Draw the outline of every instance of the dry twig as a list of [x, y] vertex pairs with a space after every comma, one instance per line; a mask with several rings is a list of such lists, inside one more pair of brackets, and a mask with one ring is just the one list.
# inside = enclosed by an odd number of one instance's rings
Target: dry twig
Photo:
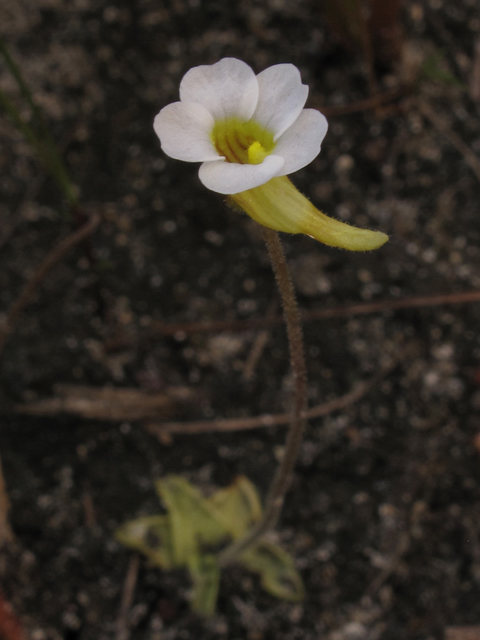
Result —
[[0, 591], [0, 638], [3, 640], [26, 640], [26, 635], [19, 620], [16, 615], [15, 615], [11, 606], [5, 599], [2, 593]]
[[317, 101], [312, 101], [312, 106], [320, 110], [324, 115], [329, 117], [357, 113], [378, 108], [405, 96], [411, 91], [405, 87], [401, 88], [378, 94], [373, 95], [370, 97], [360, 101], [348, 104], [335, 106], [324, 106]]
[[448, 627], [445, 632], [445, 640], [480, 640], [480, 626], [465, 626], [461, 627], [457, 626], [458, 627]]
[[378, 574], [372, 581], [364, 594], [371, 597], [376, 594], [383, 585], [396, 570], [400, 562], [409, 549], [410, 547], [410, 536], [408, 532], [401, 532], [399, 535], [396, 547], [393, 555], [388, 563]]
[[480, 37], [478, 37], [475, 43], [474, 52], [474, 56], [471, 74], [470, 76], [469, 89], [471, 99], [476, 102], [480, 104]]
[[8, 311], [6, 320], [3, 326], [0, 330], [0, 354], [2, 353], [6, 340], [13, 330], [20, 314], [31, 301], [38, 287], [48, 274], [53, 267], [75, 246], [92, 234], [97, 227], [100, 221], [100, 217], [94, 214], [89, 221], [82, 227], [57, 244], [51, 252], [46, 257], [34, 273]]
[[[480, 302], [480, 290], [442, 294], [434, 294], [422, 296], [409, 296], [403, 298], [335, 306], [330, 308], [305, 311], [301, 314], [302, 322], [305, 323], [317, 320], [364, 315], [379, 312], [385, 312], [405, 309], [465, 303]], [[153, 323], [151, 330], [164, 336], [173, 336], [180, 334], [219, 332], [223, 331], [238, 332], [280, 324], [284, 321], [281, 316], [267, 317], [239, 320], [220, 320], [193, 322], [165, 323]]]
[[33, 415], [56, 415], [64, 413], [78, 416], [89, 419], [116, 421], [123, 420], [144, 420], [164, 419], [173, 413], [175, 401], [192, 401], [196, 393], [185, 387], [167, 387], [163, 393], [150, 393], [134, 388], [95, 387], [80, 385], [58, 384], [55, 388], [56, 397], [25, 404], [17, 405], [15, 409], [19, 413]]
[[[243, 371], [242, 378], [244, 382], [248, 382], [253, 378], [255, 370], [259, 361], [268, 342], [270, 336], [270, 332], [267, 328], [258, 333], [254, 340], [254, 342], [246, 360]], [[266, 318], [274, 318], [277, 305], [276, 300], [271, 304], [267, 314]]]
[[[147, 430], [153, 435], [160, 438], [166, 434], [179, 433], [188, 433], [192, 434], [216, 431], [229, 432], [276, 426], [287, 426], [291, 420], [291, 414], [265, 414], [263, 415], [246, 418], [221, 419], [206, 421], [151, 423], [145, 425]], [[344, 395], [306, 410], [302, 417], [308, 420], [325, 416], [335, 411], [341, 410], [358, 401], [375, 385], [379, 378], [384, 376], [390, 369], [385, 369], [383, 373], [365, 382], [358, 383], [351, 391]]]
[[264, 329], [258, 333], [255, 339], [244, 365], [242, 376], [242, 380], [245, 382], [249, 382], [253, 378], [256, 368], [266, 346], [270, 337], [270, 333], [268, 329]]
[[97, 525], [97, 521], [96, 517], [95, 508], [91, 494], [86, 487], [82, 494], [81, 499], [81, 503], [83, 508], [85, 521], [86, 526], [90, 529], [94, 529]]
[[10, 507], [10, 504], [3, 472], [2, 465], [0, 459], [0, 547], [14, 540], [14, 535], [10, 525], [8, 516]]
[[419, 107], [421, 112], [433, 125], [437, 130], [444, 135], [463, 157], [465, 161], [470, 167], [480, 182], [480, 160], [474, 152], [470, 148], [452, 129], [445, 119], [440, 116], [427, 102], [424, 101], [419, 103]]
[[128, 567], [125, 579], [119, 612], [116, 623], [116, 631], [115, 640], [128, 640], [130, 633], [128, 619], [129, 613], [133, 602], [140, 564], [140, 557], [136, 554], [131, 557]]

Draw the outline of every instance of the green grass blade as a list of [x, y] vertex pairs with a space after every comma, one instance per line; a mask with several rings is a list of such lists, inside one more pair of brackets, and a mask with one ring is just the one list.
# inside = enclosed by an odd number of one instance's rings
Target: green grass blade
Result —
[[18, 110], [1, 89], [0, 92], [0, 104], [10, 117], [15, 125], [23, 134], [27, 140], [34, 148], [46, 168], [64, 194], [70, 205], [79, 204], [75, 188], [48, 128], [40, 108], [35, 101], [32, 93], [18, 66], [11, 56], [4, 40], [0, 34], [0, 52], [5, 60], [5, 64], [12, 74], [18, 85], [22, 96], [28, 104], [32, 111], [33, 121], [37, 131], [23, 119]]

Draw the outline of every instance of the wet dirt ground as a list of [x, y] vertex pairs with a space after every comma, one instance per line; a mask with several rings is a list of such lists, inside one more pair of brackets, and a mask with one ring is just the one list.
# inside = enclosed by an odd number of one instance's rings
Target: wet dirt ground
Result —
[[[180, 473], [204, 489], [228, 485], [238, 473], [248, 475], [264, 496], [286, 434], [282, 427], [227, 433], [179, 434], [160, 441], [135, 421], [108, 422], [63, 416], [25, 416], [14, 413], [14, 405], [52, 397], [56, 383], [137, 388], [159, 393], [170, 387], [186, 387], [195, 393], [193, 401], [177, 403], [170, 420], [210, 420], [288, 411], [291, 382], [285, 333], [280, 325], [270, 327], [267, 344], [250, 380], [243, 371], [259, 330], [160, 333], [157, 323], [262, 318], [279, 302], [258, 227], [200, 184], [195, 166], [165, 158], [151, 126], [158, 109], [177, 99], [179, 81], [190, 67], [229, 55], [243, 59], [257, 71], [283, 61], [297, 65], [310, 89], [309, 106], [338, 107], [368, 98], [368, 83], [361, 59], [346, 52], [326, 27], [317, 2], [181, 0], [110, 3], [106, 0], [4, 0], [0, 8], [0, 29], [44, 111], [87, 211], [102, 211], [104, 219], [88, 245], [79, 246], [54, 268], [17, 324], [0, 362], [0, 452], [9, 491], [16, 544], [2, 553], [0, 567], [2, 588], [34, 640], [104, 640], [118, 638], [118, 613], [131, 553], [114, 540], [113, 531], [126, 520], [160, 511], [152, 481], [166, 473]], [[253, 576], [235, 567], [223, 576], [217, 617], [205, 623], [188, 612], [189, 582], [183, 571], [164, 573], [141, 561], [128, 623], [131, 640], [224, 639], [431, 640], [444, 638], [447, 627], [480, 625], [480, 306], [472, 304], [414, 307], [305, 323], [311, 407], [341, 395], [391, 361], [397, 365], [358, 402], [322, 419], [311, 420], [277, 537], [295, 558], [308, 592], [303, 604], [283, 603], [264, 593]], [[423, 74], [413, 93], [385, 107], [329, 116], [329, 130], [319, 157], [292, 180], [319, 207], [340, 219], [388, 233], [392, 240], [377, 252], [360, 255], [332, 249], [300, 236], [282, 236], [302, 310], [480, 288], [480, 183], [455, 140], [480, 154], [480, 107], [471, 91], [475, 43], [480, 36], [480, 11], [475, 0], [406, 2], [404, 21], [410, 58], [434, 59], [445, 73]], [[75, 228], [60, 194], [20, 134], [3, 115], [0, 120], [0, 310], [5, 313], [48, 250]], [[399, 71], [379, 73], [380, 91], [399, 87]], [[0, 65], [0, 86], [16, 100], [17, 89], [6, 68]], [[425, 113], [425, 103], [441, 119], [449, 135]]]

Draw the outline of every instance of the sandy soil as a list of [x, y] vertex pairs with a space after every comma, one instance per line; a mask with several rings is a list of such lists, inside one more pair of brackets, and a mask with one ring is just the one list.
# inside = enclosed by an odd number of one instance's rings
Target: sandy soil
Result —
[[[159, 511], [152, 480], [166, 473], [181, 473], [204, 488], [227, 485], [239, 472], [248, 475], [264, 495], [283, 443], [283, 428], [155, 438], [136, 422], [14, 415], [13, 405], [51, 397], [56, 383], [139, 388], [156, 392], [179, 385], [196, 391], [195, 402], [178, 403], [171, 419], [196, 420], [288, 411], [291, 382], [284, 329], [274, 326], [251, 381], [243, 379], [244, 366], [259, 331], [160, 334], [154, 323], [256, 318], [267, 314], [276, 300], [274, 282], [257, 227], [199, 184], [196, 167], [163, 157], [152, 129], [153, 117], [163, 105], [177, 99], [179, 80], [191, 66], [229, 56], [241, 57], [258, 71], [279, 61], [296, 63], [310, 89], [309, 105], [334, 107], [367, 98], [368, 87], [361, 61], [345, 52], [324, 25], [316, 2], [179, 0], [108, 3], [104, 0], [2, 0], [0, 28], [46, 114], [87, 209], [104, 211], [105, 218], [89, 246], [80, 246], [53, 270], [7, 343], [0, 367], [0, 450], [12, 505], [11, 518], [18, 543], [1, 556], [2, 587], [34, 640], [105, 640], [115, 638], [121, 595], [131, 553], [113, 540], [114, 529], [127, 520]], [[311, 406], [347, 392], [357, 382], [375, 374], [390, 359], [399, 364], [359, 402], [310, 425], [277, 538], [295, 557], [308, 591], [303, 604], [282, 603], [262, 592], [254, 578], [236, 567], [224, 575], [217, 618], [205, 624], [188, 613], [189, 580], [183, 572], [162, 573], [142, 560], [129, 621], [132, 640], [229, 639], [274, 640], [438, 640], [448, 627], [480, 624], [479, 305], [467, 304], [422, 307], [309, 322], [305, 325]], [[391, 242], [376, 253], [357, 255], [327, 248], [306, 237], [283, 237], [303, 310], [441, 292], [451, 293], [480, 288], [480, 181], [453, 142], [460, 138], [475, 154], [480, 152], [480, 112], [469, 88], [480, 18], [475, 0], [406, 2], [405, 21], [409, 51], [436, 58], [460, 82], [456, 85], [424, 78], [416, 93], [384, 109], [329, 117], [330, 129], [319, 158], [292, 178], [301, 190], [328, 214], [391, 234]], [[23, 139], [3, 115], [0, 120], [0, 309], [6, 312], [26, 279], [51, 248], [74, 228], [61, 197]], [[17, 87], [0, 64], [0, 86], [14, 98]], [[426, 103], [447, 126], [449, 138], [421, 110]], [[388, 72], [379, 79], [382, 92], [398, 85], [398, 74]]]

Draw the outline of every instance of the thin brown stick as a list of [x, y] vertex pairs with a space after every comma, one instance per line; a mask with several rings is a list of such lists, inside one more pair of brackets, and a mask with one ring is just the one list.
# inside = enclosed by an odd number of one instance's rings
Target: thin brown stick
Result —
[[294, 467], [298, 456], [306, 425], [305, 413], [307, 406], [307, 372], [304, 351], [301, 321], [293, 287], [284, 253], [278, 233], [274, 230], [262, 227], [262, 232], [267, 248], [281, 297], [288, 338], [291, 365], [294, 382], [294, 406], [285, 446], [284, 454], [278, 466], [269, 490], [262, 519], [245, 537], [235, 542], [219, 554], [219, 566], [224, 567], [236, 561], [248, 547], [252, 545], [269, 530], [275, 527], [280, 515], [286, 494], [291, 483]]
[[83, 508], [85, 521], [86, 526], [90, 529], [95, 529], [97, 525], [97, 520], [95, 510], [95, 508], [91, 494], [87, 487], [82, 494], [81, 499], [81, 503]]
[[[257, 365], [260, 360], [266, 346], [270, 337], [270, 331], [267, 329], [262, 329], [256, 336], [253, 344], [244, 365], [242, 376], [242, 381], [247, 382], [253, 378]], [[277, 305], [277, 301], [275, 299], [271, 304], [267, 314], [267, 318], [274, 318]]]
[[100, 221], [100, 217], [94, 214], [85, 225], [67, 237], [55, 246], [38, 267], [33, 275], [23, 288], [20, 294], [11, 306], [4, 324], [0, 331], [0, 355], [5, 345], [7, 338], [11, 334], [20, 315], [24, 309], [31, 301], [40, 284], [45, 278], [53, 267], [75, 246], [88, 237], [97, 227]]
[[405, 554], [409, 549], [410, 543], [410, 533], [403, 531], [399, 535], [397, 544], [393, 555], [389, 560], [387, 564], [372, 581], [366, 590], [364, 595], [373, 597], [385, 583], [398, 567], [401, 560]]
[[244, 382], [248, 382], [253, 378], [257, 365], [260, 360], [266, 346], [270, 337], [270, 333], [268, 329], [262, 329], [255, 338], [253, 345], [245, 362], [242, 375], [242, 379]]
[[477, 36], [474, 48], [474, 54], [472, 68], [469, 81], [469, 91], [471, 99], [476, 102], [480, 104], [480, 37]]
[[2, 467], [1, 460], [0, 461], [0, 548], [7, 544], [13, 542], [14, 538], [14, 535], [10, 525], [9, 518], [10, 503], [7, 490]]
[[463, 157], [465, 161], [470, 167], [479, 181], [480, 181], [480, 160], [478, 157], [462, 139], [454, 132], [445, 119], [436, 112], [431, 105], [424, 101], [419, 102], [420, 111], [433, 125], [438, 131], [444, 135]]
[[377, 94], [365, 99], [349, 104], [334, 106], [325, 106], [317, 100], [312, 101], [312, 106], [320, 110], [325, 116], [330, 117], [358, 113], [374, 109], [394, 101], [409, 94], [411, 90], [406, 87], [403, 87], [393, 90]]
[[26, 635], [20, 621], [9, 602], [6, 601], [1, 591], [0, 594], [0, 637], [3, 640], [26, 640]]
[[116, 631], [115, 640], [128, 640], [130, 634], [128, 620], [129, 613], [133, 602], [140, 564], [140, 557], [136, 554], [131, 557], [128, 567], [124, 583], [119, 613], [116, 622]]
[[[352, 316], [414, 308], [480, 302], [480, 289], [462, 292], [433, 294], [421, 296], [409, 296], [404, 298], [380, 300], [371, 302], [342, 305], [324, 309], [317, 309], [301, 312], [302, 324], [318, 320]], [[266, 317], [243, 320], [217, 320], [201, 322], [156, 323], [152, 324], [152, 332], [167, 336], [173, 336], [181, 334], [220, 332], [224, 331], [239, 332], [280, 324], [284, 321], [281, 316]]]
[[445, 630], [445, 640], [480, 640], [480, 625], [473, 625], [471, 626], [463, 626], [447, 627]]
[[[194, 434], [219, 431], [224, 432], [230, 432], [269, 427], [286, 426], [291, 422], [291, 414], [263, 414], [263, 415], [245, 418], [221, 419], [206, 421], [148, 423], [145, 427], [151, 434], [157, 437], [163, 437], [167, 434]], [[322, 417], [343, 409], [355, 403], [367, 394], [377, 382], [379, 377], [375, 376], [370, 380], [356, 384], [353, 389], [346, 394], [306, 410], [302, 415], [306, 420]], [[385, 370], [381, 376], [385, 375]]]
[[372, 34], [368, 24], [367, 15], [368, 10], [365, 1], [360, 2], [360, 10], [359, 15], [361, 23], [362, 45], [364, 59], [367, 69], [367, 77], [370, 96], [372, 97], [378, 95], [378, 83], [375, 70], [375, 58], [373, 45]]
[[373, 0], [369, 0], [370, 9], [369, 24], [369, 31], [371, 35], [372, 46], [375, 56], [375, 60], [381, 64], [390, 66], [399, 62], [401, 56], [403, 43], [403, 33], [401, 15], [403, 0]]

